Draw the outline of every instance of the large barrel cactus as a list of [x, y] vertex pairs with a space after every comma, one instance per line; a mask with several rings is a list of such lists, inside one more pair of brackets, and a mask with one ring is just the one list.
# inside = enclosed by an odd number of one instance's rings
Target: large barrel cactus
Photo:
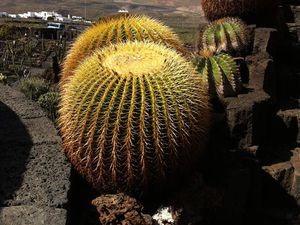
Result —
[[195, 64], [199, 73], [203, 80], [207, 82], [209, 87], [209, 93], [211, 97], [226, 97], [235, 96], [241, 90], [242, 86], [241, 79], [236, 62], [234, 60], [230, 55], [223, 53], [218, 54], [214, 55], [210, 50], [204, 50], [198, 54], [200, 55], [195, 56], [194, 60], [194, 64]]
[[247, 27], [241, 20], [234, 18], [222, 18], [224, 19], [217, 20], [208, 25], [205, 29], [201, 37], [203, 46], [203, 49], [207, 49], [217, 53], [222, 51], [234, 54], [244, 52], [249, 42], [248, 37]]
[[72, 75], [74, 71], [83, 59], [90, 55], [97, 49], [113, 44], [129, 41], [150, 41], [163, 44], [167, 46], [175, 49], [185, 55], [185, 51], [183, 46], [176, 34], [168, 27], [156, 20], [143, 15], [120, 14], [100, 20], [84, 32], [74, 43], [69, 52], [64, 62], [61, 80], [63, 80]]
[[110, 46], [96, 52], [85, 60], [75, 71], [74, 75], [65, 84], [62, 91], [60, 115], [60, 127], [66, 152], [70, 160], [75, 167], [96, 189], [104, 191], [116, 191], [120, 190], [130, 192], [143, 191], [150, 187], [157, 187], [177, 173], [186, 169], [197, 152], [194, 147], [201, 148], [205, 141], [210, 122], [210, 109], [208, 101], [207, 88], [191, 64], [182, 56], [167, 47], [153, 43], [129, 42]]
[[242, 19], [248, 23], [256, 23], [262, 25], [268, 25], [276, 23], [276, 16], [278, 4], [279, 0], [201, 0], [202, 9], [206, 17], [209, 21], [212, 21], [226, 17], [237, 17]]

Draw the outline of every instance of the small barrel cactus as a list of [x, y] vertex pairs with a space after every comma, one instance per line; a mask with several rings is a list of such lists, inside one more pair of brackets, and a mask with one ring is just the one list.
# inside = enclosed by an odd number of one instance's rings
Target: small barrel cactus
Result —
[[202, 50], [194, 59], [194, 63], [196, 66], [198, 71], [203, 79], [208, 83], [209, 89], [209, 93], [211, 97], [227, 97], [234, 96], [240, 91], [242, 86], [240, 74], [239, 74], [237, 65], [233, 58], [229, 54], [222, 53], [215, 55], [211, 51], [207, 50]]
[[248, 36], [247, 27], [241, 20], [234, 18], [222, 18], [224, 19], [217, 20], [213, 22], [205, 28], [201, 37], [202, 41], [203, 49], [207, 49], [213, 52], [217, 52], [218, 53], [222, 51], [234, 54], [243, 52], [246, 48], [248, 44]]
[[63, 66], [63, 70], [61, 78], [62, 81], [73, 74], [76, 68], [84, 58], [92, 54], [95, 50], [106, 46], [112, 44], [129, 41], [152, 41], [156, 43], [160, 43], [175, 49], [179, 52], [186, 54], [183, 46], [176, 34], [168, 27], [156, 20], [143, 15], [120, 14], [118, 15], [99, 20], [95, 25], [88, 29], [75, 41], [66, 58]]
[[20, 80], [20, 82], [18, 86], [18, 88], [21, 92], [25, 94], [26, 97], [32, 100], [37, 101], [40, 96], [48, 92], [50, 88], [50, 87], [49, 83], [45, 80], [41, 78], [35, 77], [31, 77], [29, 78], [25, 78]]
[[39, 105], [48, 113], [49, 118], [53, 120], [54, 122], [58, 115], [58, 114], [59, 92], [49, 92], [48, 93], [41, 95], [38, 100]]
[[205, 141], [210, 122], [210, 110], [207, 86], [201, 79], [193, 67], [183, 56], [164, 46], [153, 43], [135, 42], [129, 42], [110, 46], [97, 51], [89, 57], [75, 70], [75, 74], [64, 84], [61, 96], [59, 124], [66, 152], [71, 162], [80, 173], [97, 189], [101, 191], [126, 191], [135, 193], [141, 191], [147, 191], [149, 187], [158, 187], [171, 177], [187, 168], [191, 163], [190, 159], [194, 157], [195, 143], [200, 150]]

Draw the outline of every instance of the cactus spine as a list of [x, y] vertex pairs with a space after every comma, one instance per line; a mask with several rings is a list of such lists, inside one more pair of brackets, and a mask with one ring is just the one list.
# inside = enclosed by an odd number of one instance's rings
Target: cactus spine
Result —
[[203, 49], [207, 49], [213, 52], [217, 52], [218, 53], [222, 51], [234, 54], [236, 53], [240, 53], [245, 50], [248, 44], [248, 36], [247, 27], [241, 20], [234, 18], [224, 18], [213, 22], [209, 25], [207, 27], [203, 32], [202, 37]]
[[74, 76], [65, 83], [62, 93], [60, 115], [60, 127], [66, 152], [70, 160], [77, 170], [97, 189], [113, 191], [119, 190], [132, 191], [144, 190], [151, 186], [163, 181], [173, 174], [184, 169], [190, 156], [193, 152], [192, 148], [194, 141], [199, 140], [198, 145], [203, 144], [209, 125], [210, 111], [206, 87], [190, 63], [174, 51], [164, 46], [153, 43], [135, 42], [129, 42], [106, 47], [86, 59], [76, 70]]
[[76, 68], [83, 59], [92, 54], [95, 50], [106, 46], [112, 44], [129, 41], [150, 41], [163, 44], [167, 46], [175, 49], [179, 52], [185, 54], [184, 48], [177, 36], [170, 28], [155, 20], [143, 15], [138, 15], [122, 14], [120, 15], [114, 16], [103, 19], [98, 22], [90, 28], [85, 31], [75, 42], [69, 52], [64, 63], [62, 77], [60, 78], [64, 81], [67, 77], [71, 76]]
[[202, 9], [203, 9], [205, 16], [208, 20], [212, 21], [223, 18], [224, 17], [238, 17], [243, 19], [247, 19], [249, 17], [253, 16], [255, 10], [256, 0], [201, 0]]
[[247, 22], [248, 24], [253, 23], [259, 24], [265, 26], [276, 25], [276, 19], [279, 2], [278, 0], [201, 0], [202, 8], [206, 17], [210, 21], [212, 21], [226, 17], [237, 17]]
[[234, 96], [240, 91], [241, 87], [241, 78], [239, 74], [237, 65], [232, 57], [228, 54], [222, 53], [215, 55], [211, 51], [205, 50], [200, 52], [199, 56], [195, 56], [194, 63], [203, 80], [207, 82], [209, 87], [209, 93], [211, 97], [220, 97], [224, 96], [225, 97]]

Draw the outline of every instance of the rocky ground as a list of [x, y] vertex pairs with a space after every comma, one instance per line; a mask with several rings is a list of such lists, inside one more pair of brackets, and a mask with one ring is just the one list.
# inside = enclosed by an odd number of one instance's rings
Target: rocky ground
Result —
[[26, 99], [24, 95], [13, 89], [7, 86], [0, 85], [0, 225], [36, 225], [45, 224], [62, 225], [66, 224], [67, 215], [68, 193], [70, 189], [70, 178], [71, 168], [63, 152], [61, 145], [61, 140], [53, 124], [36, 104]]

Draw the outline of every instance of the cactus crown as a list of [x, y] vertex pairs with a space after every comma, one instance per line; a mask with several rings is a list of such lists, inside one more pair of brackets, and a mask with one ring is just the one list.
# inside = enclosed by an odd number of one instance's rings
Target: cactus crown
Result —
[[209, 124], [209, 111], [208, 98], [205, 87], [191, 64], [173, 50], [154, 43], [130, 42], [106, 47], [86, 59], [76, 70], [74, 76], [65, 83], [62, 94], [60, 114], [60, 127], [66, 152], [76, 169], [97, 189], [113, 191], [119, 190], [132, 191], [141, 190], [159, 182], [179, 169], [179, 165], [187, 161], [192, 151], [192, 143], [199, 138], [199, 144], [203, 144]]
[[245, 50], [248, 44], [248, 37], [247, 26], [240, 20], [235, 18], [231, 18], [227, 17], [229, 18], [224, 18], [213, 22], [209, 25], [207, 27], [202, 34], [202, 38], [203, 48], [218, 53], [222, 51], [232, 53], [239, 53]]
[[62, 80], [72, 75], [75, 69], [84, 58], [92, 54], [97, 49], [113, 44], [129, 41], [152, 41], [156, 43], [160, 43], [175, 49], [179, 52], [186, 54], [182, 44], [175, 33], [169, 28], [158, 21], [143, 15], [139, 15], [121, 14], [122, 15], [113, 16], [100, 20], [94, 25], [83, 33], [74, 43], [64, 63], [62, 76]]
[[237, 94], [241, 87], [241, 79], [239, 75], [237, 65], [232, 57], [228, 54], [222, 53], [215, 55], [210, 50], [205, 50], [200, 52], [198, 56], [195, 57], [194, 62], [196, 66], [198, 71], [203, 79], [208, 82], [209, 88], [209, 92], [212, 97], [222, 96], [226, 97], [233, 96]]

